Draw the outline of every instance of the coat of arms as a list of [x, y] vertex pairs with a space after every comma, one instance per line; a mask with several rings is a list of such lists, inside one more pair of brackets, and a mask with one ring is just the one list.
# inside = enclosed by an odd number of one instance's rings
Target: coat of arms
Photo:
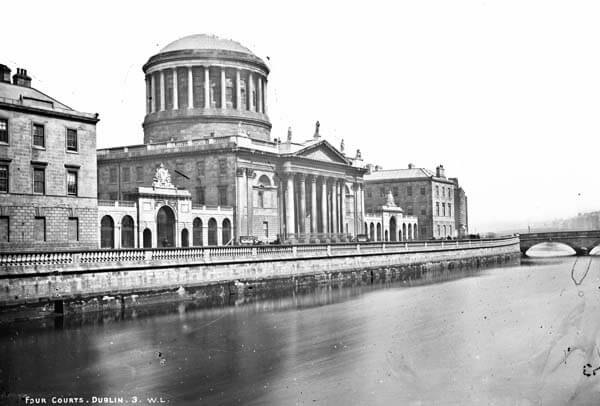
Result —
[[171, 182], [171, 177], [167, 169], [162, 162], [157, 169], [154, 177], [152, 186], [160, 188], [176, 188]]

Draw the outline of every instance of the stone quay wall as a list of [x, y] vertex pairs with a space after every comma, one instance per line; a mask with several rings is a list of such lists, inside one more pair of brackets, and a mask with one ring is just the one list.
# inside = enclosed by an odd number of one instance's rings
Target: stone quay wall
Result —
[[59, 302], [61, 310], [63, 301], [84, 301], [91, 298], [137, 296], [139, 295], [223, 285], [232, 287], [230, 292], [249, 284], [262, 282], [301, 279], [311, 275], [323, 279], [345, 277], [356, 278], [357, 272], [364, 276], [365, 271], [387, 269], [393, 270], [412, 269], [419, 266], [451, 268], [482, 263], [501, 262], [520, 256], [518, 237], [463, 241], [423, 241], [392, 243], [369, 243], [318, 245], [215, 247], [210, 248], [109, 250], [26, 254], [0, 254], [0, 310], [23, 305], [41, 305]]

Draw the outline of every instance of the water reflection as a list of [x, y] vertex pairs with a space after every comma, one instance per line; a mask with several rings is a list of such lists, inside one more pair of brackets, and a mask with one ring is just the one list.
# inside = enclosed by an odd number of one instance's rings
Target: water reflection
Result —
[[[127, 310], [124, 314], [85, 315], [76, 320], [64, 317], [61, 328], [55, 329], [53, 320], [18, 323], [0, 332], [0, 380], [4, 390], [14, 393], [89, 393], [101, 395], [165, 395], [176, 404], [289, 404], [304, 403], [339, 404], [409, 404], [413, 402], [467, 404], [540, 404], [588, 403], [598, 396], [600, 376], [583, 376], [583, 365], [600, 366], [598, 351], [600, 296], [600, 258], [581, 257], [574, 258], [525, 259], [522, 266], [499, 267], [481, 271], [456, 270], [422, 274], [417, 272], [397, 281], [373, 285], [363, 284], [285, 288], [270, 297], [264, 292], [210, 308], [190, 302]], [[573, 283], [572, 269], [578, 284]]]

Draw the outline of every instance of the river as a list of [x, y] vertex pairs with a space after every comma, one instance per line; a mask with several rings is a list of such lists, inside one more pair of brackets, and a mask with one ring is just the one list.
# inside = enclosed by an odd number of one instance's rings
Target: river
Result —
[[593, 370], [600, 366], [600, 257], [524, 258], [520, 264], [470, 271], [452, 270], [397, 282], [355, 286], [324, 286], [303, 290], [291, 290], [275, 297], [240, 299], [232, 304], [198, 309], [190, 303], [139, 309], [120, 315], [88, 315], [84, 318], [19, 322], [2, 328], [0, 335], [0, 388], [13, 402], [19, 396], [75, 396], [91, 402], [92, 397], [123, 397], [123, 401], [144, 403], [161, 397], [173, 405], [233, 404], [264, 405], [323, 404], [346, 405], [435, 404], [587, 404], [600, 402], [600, 368], [595, 376]]

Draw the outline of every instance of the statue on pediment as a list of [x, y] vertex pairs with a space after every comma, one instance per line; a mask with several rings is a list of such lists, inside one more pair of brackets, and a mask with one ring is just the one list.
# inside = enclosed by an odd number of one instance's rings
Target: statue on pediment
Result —
[[343, 154], [345, 147], [345, 143], [343, 138], [341, 141], [340, 148], [340, 150]]
[[167, 168], [166, 168], [162, 162], [156, 170], [152, 186], [160, 188], [176, 188], [171, 182], [171, 177]]
[[320, 122], [318, 121], [316, 121], [315, 125], [315, 129], [314, 138], [316, 139], [320, 138], [319, 129], [320, 131]]

